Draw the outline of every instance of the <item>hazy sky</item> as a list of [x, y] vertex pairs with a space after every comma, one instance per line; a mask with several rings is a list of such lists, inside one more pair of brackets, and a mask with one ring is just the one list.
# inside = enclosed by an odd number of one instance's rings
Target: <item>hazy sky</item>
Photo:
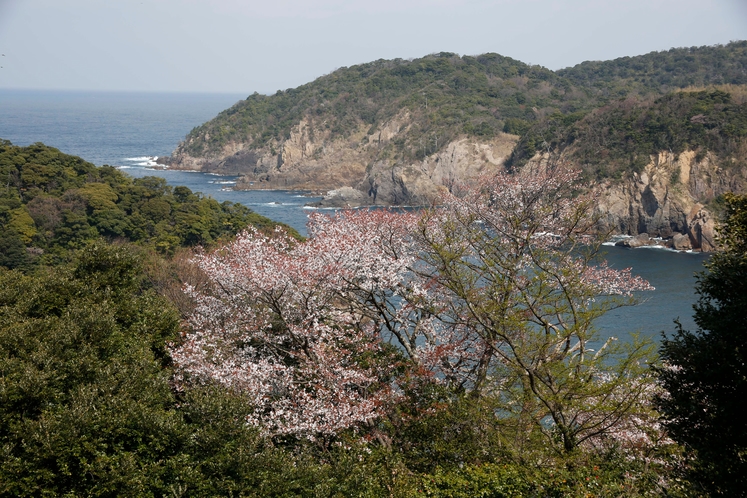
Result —
[[722, 44], [747, 38], [747, 0], [261, 0], [0, 0], [0, 88], [218, 92], [263, 93], [298, 86], [337, 68], [383, 58], [411, 58], [442, 51], [473, 55], [491, 51], [554, 70], [588, 60], [604, 60], [674, 47]]

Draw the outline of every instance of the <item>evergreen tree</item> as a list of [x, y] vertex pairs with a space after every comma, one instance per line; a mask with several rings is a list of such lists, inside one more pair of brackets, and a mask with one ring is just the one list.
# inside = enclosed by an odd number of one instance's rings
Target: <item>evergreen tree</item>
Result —
[[659, 399], [659, 406], [671, 437], [685, 446], [691, 458], [687, 470], [691, 481], [699, 490], [713, 495], [744, 496], [747, 491], [747, 421], [744, 415], [744, 401], [747, 396], [747, 322], [744, 317], [747, 306], [747, 196], [727, 194], [725, 198], [725, 216], [719, 239], [726, 249], [722, 252], [715, 254], [707, 265], [707, 272], [699, 276], [697, 287], [700, 298], [695, 307], [695, 320], [699, 330], [694, 332], [686, 331], [680, 326], [674, 338], [663, 342], [662, 355], [665, 365], [658, 373], [667, 393]]

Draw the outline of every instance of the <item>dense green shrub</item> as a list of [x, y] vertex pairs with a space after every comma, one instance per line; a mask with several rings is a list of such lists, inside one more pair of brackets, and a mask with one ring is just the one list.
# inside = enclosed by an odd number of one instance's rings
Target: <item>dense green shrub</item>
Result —
[[586, 114], [554, 115], [529, 129], [517, 145], [509, 162], [513, 166], [521, 166], [539, 150], [547, 150], [557, 154], [569, 148], [565, 158], [581, 165], [588, 174], [595, 178], [621, 178], [633, 172], [639, 172], [650, 160], [650, 156], [663, 151], [679, 154], [687, 150], [699, 151], [696, 159], [703, 160], [707, 151], [725, 159], [724, 166], [737, 166], [745, 164], [740, 150], [747, 138], [747, 103], [734, 101], [731, 94], [721, 90], [674, 92], [654, 100], [625, 99], [617, 101]]
[[[56, 149], [39, 144], [23, 147], [13, 146], [9, 141], [0, 141], [0, 178], [7, 179], [0, 193], [0, 231], [3, 248], [0, 265], [10, 268], [30, 269], [34, 263], [55, 264], [66, 259], [69, 251], [83, 248], [90, 242], [100, 237], [110, 240], [123, 239], [154, 249], [163, 254], [172, 254], [178, 247], [202, 245], [209, 246], [252, 225], [266, 232], [272, 231], [277, 224], [240, 204], [228, 202], [219, 203], [213, 199], [191, 191], [185, 187], [170, 187], [163, 178], [151, 177], [132, 179], [109, 165], [99, 168], [77, 157], [64, 154]], [[292, 233], [297, 234], [291, 227], [285, 227]]]
[[700, 494], [715, 496], [743, 496], [747, 485], [747, 425], [744, 420], [742, 403], [747, 395], [747, 330], [743, 314], [747, 306], [747, 196], [728, 194], [723, 199], [724, 218], [719, 241], [725, 245], [725, 251], [715, 254], [706, 265], [707, 271], [698, 276], [697, 291], [700, 297], [695, 307], [694, 319], [698, 327], [697, 331], [686, 331], [680, 325], [674, 337], [665, 337], [660, 350], [666, 365], [658, 371], [666, 393], [658, 401], [670, 436], [684, 446], [690, 459], [684, 470]]
[[152, 290], [136, 250], [99, 243], [84, 250], [73, 265], [47, 269], [35, 277], [0, 269], [0, 496], [230, 496], [280, 496], [313, 495], [315, 470], [319, 466], [307, 458], [276, 449], [245, 423], [246, 403], [226, 391], [205, 386], [185, 391], [173, 389], [164, 343], [178, 338], [179, 316], [174, 307]]
[[555, 72], [493, 53], [476, 56], [461, 56], [446, 52], [410, 60], [381, 60], [339, 69], [302, 86], [268, 95], [253, 94], [191, 131], [183, 144], [183, 150], [192, 155], [210, 157], [219, 153], [228, 142], [242, 142], [253, 148], [269, 147], [274, 155], [276, 143], [290, 136], [291, 129], [304, 119], [318, 129], [330, 130], [332, 139], [346, 137], [362, 129], [375, 138], [380, 127], [402, 112], [408, 112], [411, 123], [403, 140], [389, 146], [388, 157], [411, 160], [432, 154], [458, 136], [492, 137], [502, 132], [524, 135], [530, 125], [540, 123], [549, 115], [573, 115], [628, 97], [656, 97], [680, 88], [718, 84], [746, 84], [747, 42], [734, 42], [724, 46], [682, 48], [602, 62], [587, 62]]

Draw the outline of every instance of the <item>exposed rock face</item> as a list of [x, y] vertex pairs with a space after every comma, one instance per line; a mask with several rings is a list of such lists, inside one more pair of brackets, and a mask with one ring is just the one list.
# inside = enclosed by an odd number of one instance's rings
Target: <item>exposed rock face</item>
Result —
[[[364, 124], [344, 138], [332, 139], [330, 131], [321, 123], [309, 118], [302, 119], [292, 130], [287, 139], [254, 149], [251, 142], [226, 144], [217, 155], [204, 158], [191, 157], [186, 151], [186, 144], [182, 144], [167, 162], [170, 168], [199, 170], [227, 174], [241, 175], [237, 189], [299, 189], [327, 193], [319, 206], [352, 207], [367, 205], [428, 205], [436, 199], [439, 193], [457, 184], [501, 167], [518, 140], [515, 135], [501, 134], [492, 139], [481, 140], [458, 138], [421, 160], [408, 161], [390, 158], [393, 140], [404, 140], [413, 125], [406, 109], [371, 133]], [[641, 171], [621, 180], [608, 180], [599, 185], [600, 199], [596, 208], [604, 223], [615, 233], [629, 235], [646, 234], [646, 238], [665, 238], [664, 244], [683, 250], [715, 250], [714, 219], [707, 207], [715, 197], [727, 191], [747, 192], [747, 168], [725, 163], [736, 158], [717, 158], [710, 153], [698, 155], [690, 150], [677, 155], [667, 151], [651, 156], [651, 160]], [[526, 167], [541, 167], [552, 158], [549, 154], [535, 156]], [[623, 244], [660, 244], [652, 239], [647, 242], [629, 240]], [[564, 160], [571, 155], [568, 150], [551, 160]]]
[[[598, 186], [602, 195], [596, 209], [603, 220], [615, 233], [672, 239], [671, 244], [679, 250], [692, 250], [712, 251], [716, 248], [714, 218], [706, 206], [717, 196], [728, 191], [743, 192], [747, 191], [747, 170], [735, 166], [723, 168], [718, 163], [719, 159], [708, 153], [699, 159], [694, 151], [687, 151], [677, 155], [665, 151], [655, 155], [640, 173], [633, 173], [631, 177], [616, 181], [608, 180]], [[537, 155], [530, 164], [541, 164], [549, 159], [548, 155], [542, 156]], [[633, 247], [641, 241], [627, 239], [622, 245]]]
[[286, 140], [255, 150], [250, 144], [227, 144], [215, 157], [195, 158], [186, 153], [186, 147], [180, 144], [168, 164], [172, 169], [189, 169], [227, 174], [243, 175], [237, 184], [238, 189], [296, 189], [330, 192], [319, 205], [335, 207], [370, 205], [427, 205], [434, 201], [440, 192], [460, 181], [465, 181], [502, 166], [518, 140], [517, 136], [506, 134], [482, 141], [464, 138], [457, 139], [419, 161], [405, 161], [388, 157], [387, 145], [407, 133], [412, 123], [408, 112], [404, 111], [379, 127], [373, 136], [368, 134], [368, 127], [362, 126], [344, 139], [332, 140], [323, 125], [304, 118], [295, 126]]
[[268, 146], [254, 149], [250, 141], [243, 143], [228, 143], [219, 153], [206, 157], [192, 157], [186, 151], [186, 144], [180, 144], [169, 163], [169, 167], [175, 169], [189, 169], [242, 176], [237, 188], [248, 189], [291, 189], [324, 190], [353, 185], [361, 180], [366, 170], [366, 154], [361, 142], [366, 135], [362, 127], [345, 140], [329, 141], [329, 131], [307, 120], [302, 120], [292, 131], [289, 138], [279, 143], [275, 141]]
[[367, 193], [372, 203], [399, 205], [427, 205], [434, 201], [441, 190], [449, 190], [458, 182], [463, 182], [501, 167], [517, 141], [517, 137], [504, 134], [490, 141], [478, 142], [464, 138], [450, 143], [443, 149], [437, 153], [427, 157], [421, 162], [407, 164], [390, 162], [386, 160], [376, 160], [370, 166], [363, 180], [357, 185], [358, 189]]
[[370, 204], [368, 197], [363, 192], [348, 186], [337, 189], [328, 191], [322, 200], [314, 205], [321, 207], [332, 207], [337, 208], [356, 207]]

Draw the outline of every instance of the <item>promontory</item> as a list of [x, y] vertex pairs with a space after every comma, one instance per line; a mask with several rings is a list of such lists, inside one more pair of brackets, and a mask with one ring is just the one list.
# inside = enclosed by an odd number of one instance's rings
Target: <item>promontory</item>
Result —
[[502, 168], [546, 167], [561, 161], [581, 169], [590, 188], [601, 189], [599, 213], [615, 233], [634, 236], [641, 243], [649, 243], [650, 238], [662, 238], [678, 249], [710, 250], [714, 249], [713, 216], [723, 192], [747, 192], [747, 40], [726, 45], [682, 48], [607, 61], [594, 61], [555, 71], [495, 54], [464, 56], [444, 52], [410, 60], [382, 60], [339, 69], [302, 86], [265, 96], [255, 93], [190, 132], [170, 157], [160, 160], [169, 167], [240, 176], [237, 189], [298, 189], [324, 193], [323, 205], [339, 207], [369, 205], [427, 205], [456, 184]]

